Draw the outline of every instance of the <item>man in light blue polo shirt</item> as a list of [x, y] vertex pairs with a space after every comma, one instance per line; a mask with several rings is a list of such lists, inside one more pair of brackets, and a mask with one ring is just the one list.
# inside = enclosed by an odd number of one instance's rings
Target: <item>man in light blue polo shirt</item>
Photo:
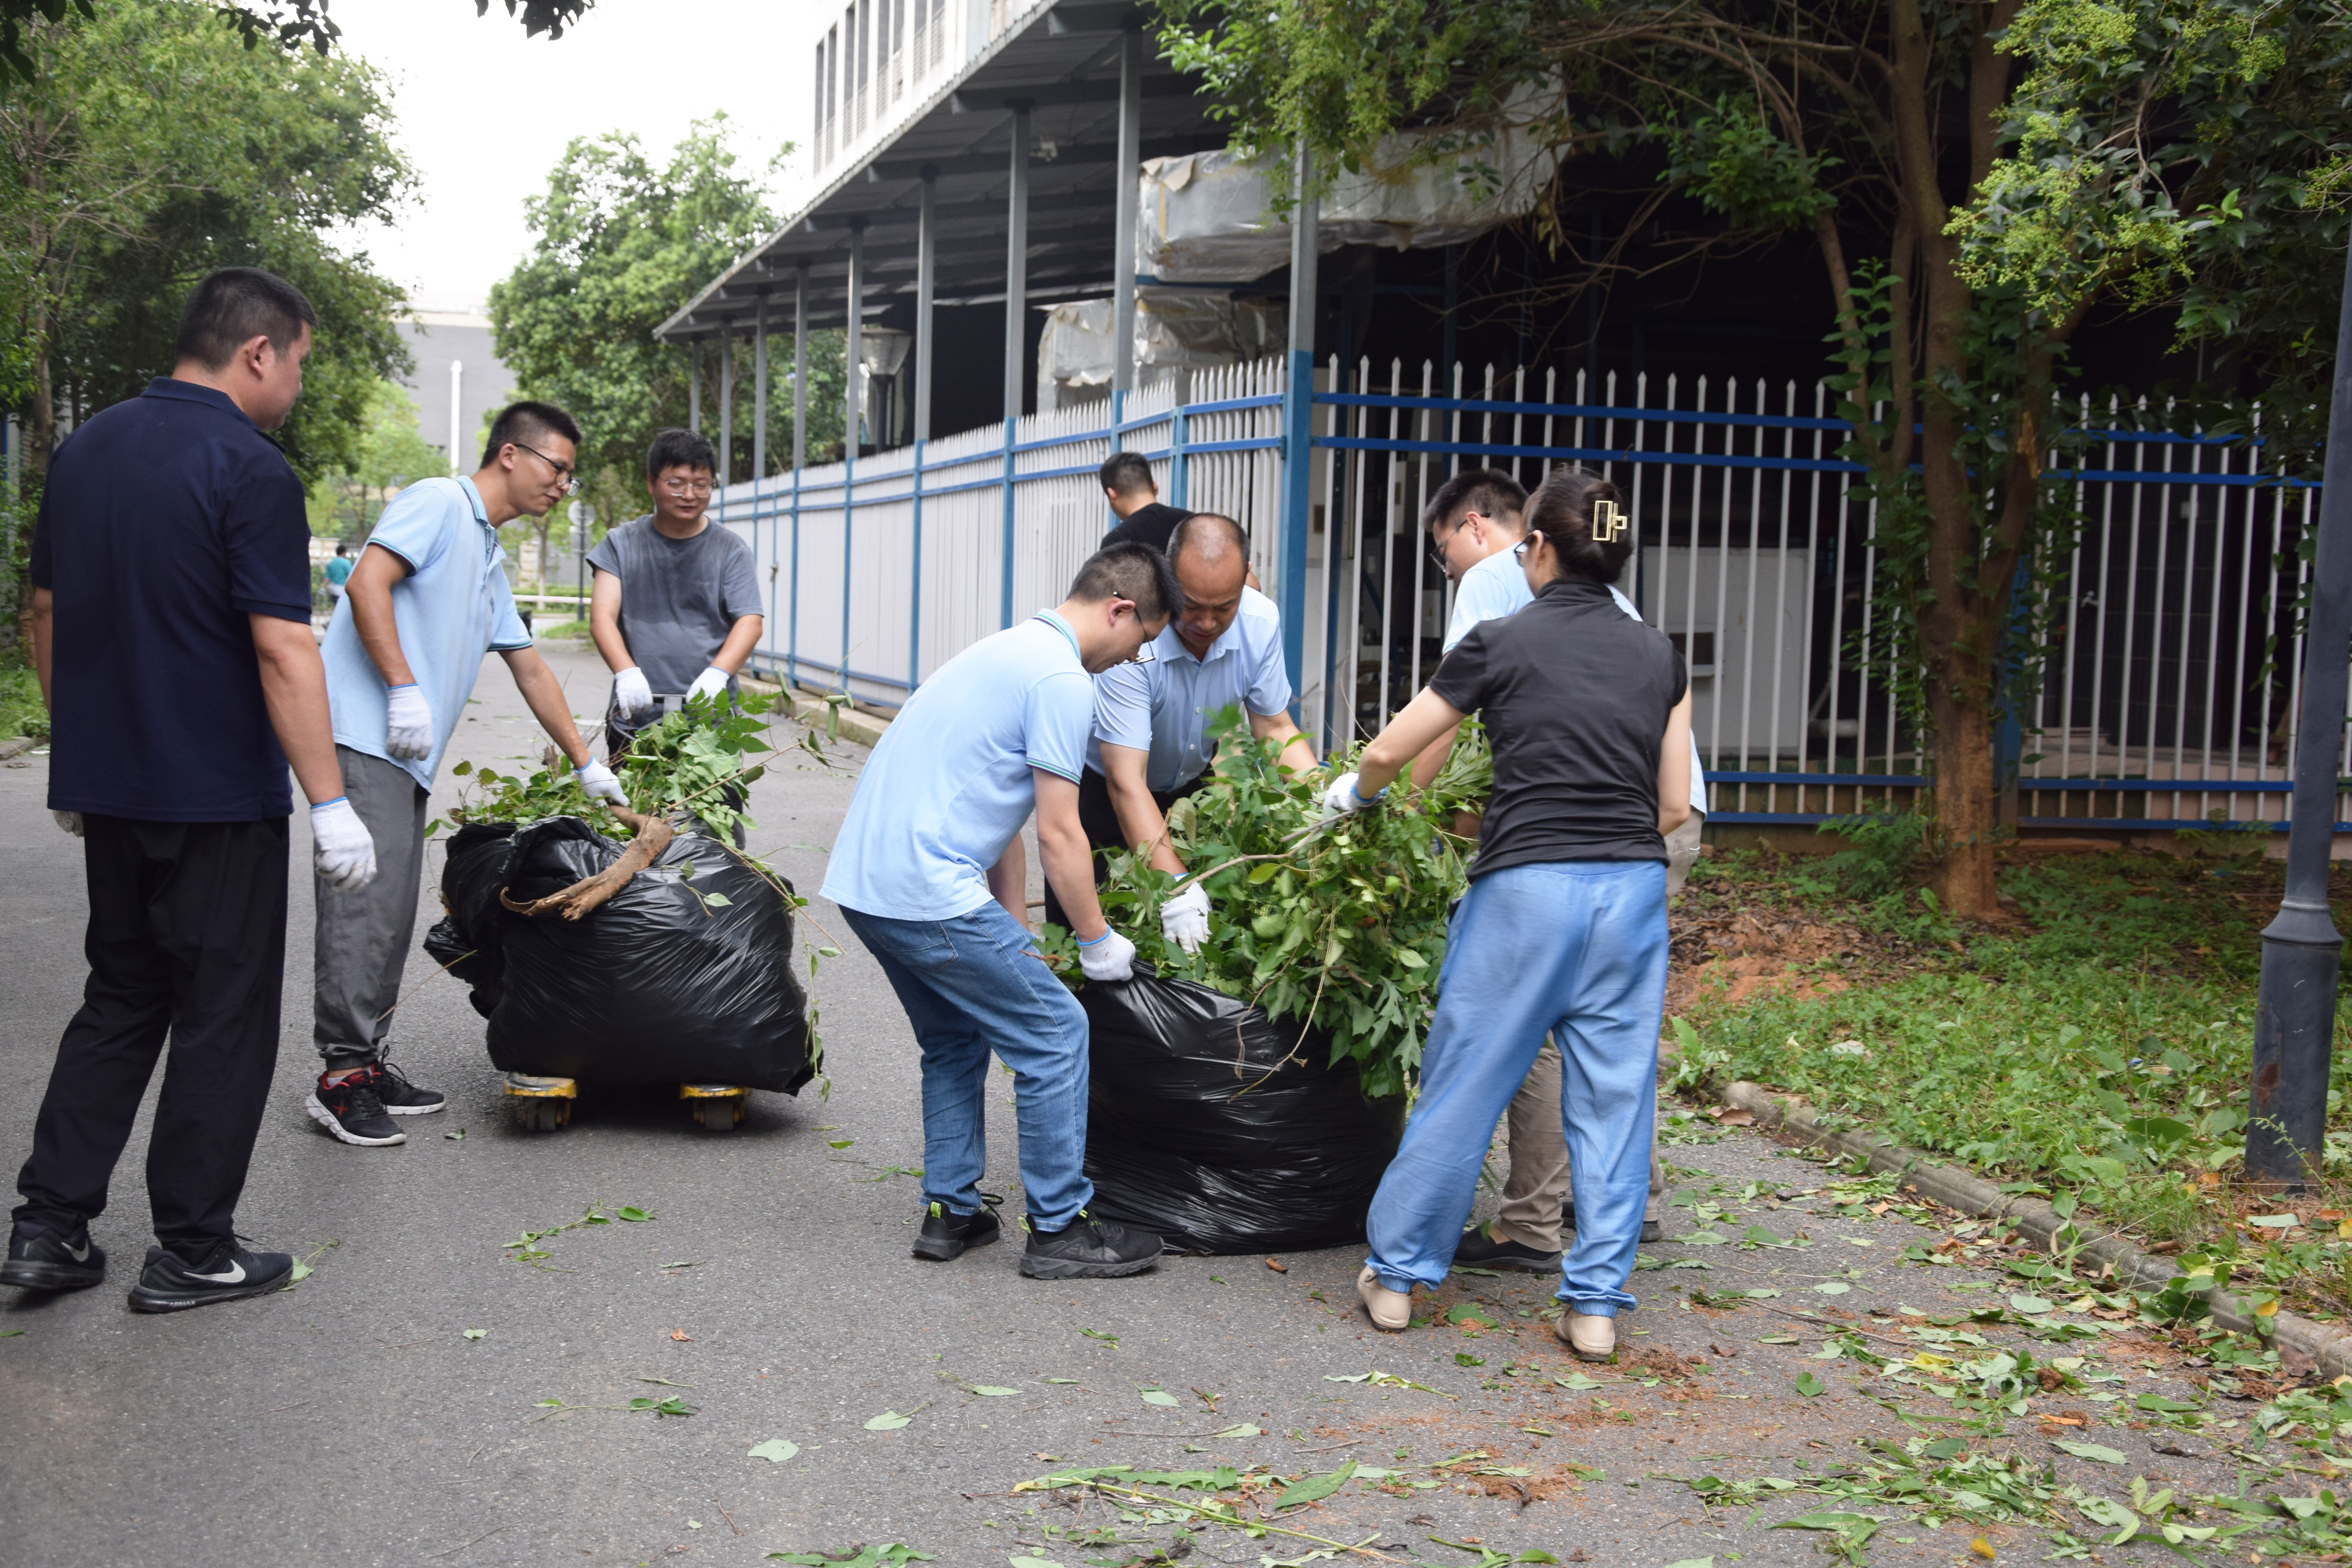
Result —
[[[1512, 1163], [1496, 1220], [1465, 1234], [1456, 1258], [1479, 1267], [1555, 1273], [1559, 1267], [1562, 1233], [1573, 1217], [1567, 1150], [1560, 1111], [1562, 1067], [1558, 1048], [1548, 1038], [1506, 1114]], [[1534, 601], [1516, 547], [1527, 538], [1526, 490], [1500, 470], [1479, 468], [1457, 475], [1440, 489], [1423, 512], [1435, 552], [1456, 584], [1455, 605], [1441, 647], [1447, 653], [1482, 621], [1509, 616]], [[1707, 805], [1706, 784], [1694, 737], [1690, 746], [1690, 816], [1668, 837], [1670, 892], [1678, 890], [1696, 858]], [[1663, 1172], [1653, 1140], [1650, 1194], [1640, 1239], [1654, 1242], [1662, 1237]], [[1424, 785], [1442, 769], [1455, 735], [1450, 731], [1415, 760], [1415, 784]], [[1612, 597], [1625, 616], [1642, 618], [1632, 601], [1612, 585]]]
[[578, 487], [572, 472], [580, 430], [561, 408], [528, 401], [508, 407], [492, 425], [482, 466], [471, 478], [432, 478], [406, 488], [384, 509], [322, 642], [338, 759], [348, 797], [377, 843], [380, 875], [367, 889], [334, 889], [321, 879], [316, 889], [314, 1038], [325, 1068], [305, 1110], [342, 1143], [373, 1147], [405, 1142], [393, 1117], [441, 1110], [445, 1096], [415, 1085], [384, 1062], [384, 1042], [415, 923], [429, 791], [488, 651], [502, 653], [531, 712], [576, 767], [584, 789], [619, 804], [625, 797], [611, 771], [593, 759], [579, 734], [561, 685], [531, 645], [505, 578], [497, 527], [521, 515], [541, 515]]
[[[1168, 841], [1165, 813], [1175, 802], [1201, 787], [1214, 753], [1207, 725], [1224, 708], [1241, 707], [1255, 737], [1279, 743], [1281, 764], [1303, 774], [1317, 765], [1309, 745], [1286, 712], [1293, 692], [1284, 661], [1279, 612], [1271, 600], [1246, 584], [1248, 554], [1246, 533], [1234, 519], [1212, 512], [1182, 519], [1170, 533], [1168, 557], [1183, 595], [1183, 609], [1152, 643], [1150, 660], [1106, 671], [1095, 682], [1094, 735], [1080, 791], [1080, 815], [1095, 855], [1096, 881], [1107, 876], [1106, 850], [1149, 848], [1150, 865], [1180, 877], [1187, 869]], [[1192, 950], [1207, 937], [1210, 900], [1196, 883], [1164, 903], [1160, 918], [1168, 938]], [[1049, 896], [1045, 918], [1066, 925], [1057, 900]]]
[[832, 852], [824, 890], [880, 964], [908, 1014], [920, 1049], [925, 1134], [924, 1212], [913, 1256], [942, 1262], [998, 1238], [1000, 1226], [978, 1184], [985, 1167], [984, 1106], [992, 1051], [1013, 1071], [1029, 1237], [1020, 1272], [1039, 1279], [1106, 1278], [1156, 1267], [1160, 1238], [1087, 1214], [1093, 1188], [1083, 1173], [1088, 1094], [1088, 1031], [1084, 1012], [1043, 961], [1025, 921], [1025, 860], [1018, 835], [1034, 809], [1045, 878], [1069, 905], [1087, 980], [1108, 984], [1130, 979], [1134, 945], [1108, 926], [1095, 899], [1076, 798], [1094, 709], [1091, 676], [1131, 659], [1167, 622], [1178, 591], [1163, 557], [1147, 545], [1119, 544], [1100, 551], [1082, 566], [1064, 604], [968, 647], [922, 684], [887, 729], [864, 770]]

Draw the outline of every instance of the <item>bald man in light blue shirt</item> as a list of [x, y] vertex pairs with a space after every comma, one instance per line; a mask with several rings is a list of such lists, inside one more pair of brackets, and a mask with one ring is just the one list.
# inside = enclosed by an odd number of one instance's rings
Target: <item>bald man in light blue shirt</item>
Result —
[[[1169, 559], [1183, 594], [1183, 607], [1152, 643], [1150, 660], [1110, 669], [1096, 679], [1094, 727], [1080, 805], [1095, 848], [1145, 851], [1152, 867], [1180, 877], [1187, 868], [1168, 841], [1165, 813], [1175, 800], [1197, 788], [1214, 755], [1207, 727], [1223, 709], [1240, 708], [1255, 738], [1280, 745], [1279, 764], [1302, 774], [1317, 765], [1311, 748], [1287, 713], [1293, 691], [1284, 659], [1279, 613], [1273, 602], [1248, 584], [1247, 534], [1233, 518], [1201, 512], [1180, 521], [1170, 536]], [[1165, 935], [1192, 951], [1207, 938], [1210, 900], [1197, 882], [1166, 901], [1160, 913]]]

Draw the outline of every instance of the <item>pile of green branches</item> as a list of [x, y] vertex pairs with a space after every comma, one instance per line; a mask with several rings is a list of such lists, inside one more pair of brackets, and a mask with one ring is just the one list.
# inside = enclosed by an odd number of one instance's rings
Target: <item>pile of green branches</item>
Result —
[[[1441, 777], [1425, 792], [1402, 783], [1370, 809], [1320, 826], [1319, 796], [1330, 778], [1354, 765], [1356, 748], [1334, 756], [1328, 770], [1299, 777], [1277, 766], [1278, 744], [1255, 740], [1236, 710], [1227, 709], [1212, 721], [1218, 753], [1208, 784], [1169, 812], [1171, 841], [1192, 874], [1182, 879], [1152, 868], [1137, 855], [1118, 856], [1101, 896], [1106, 920], [1137, 944], [1139, 958], [1164, 977], [1190, 979], [1328, 1034], [1333, 1064], [1353, 1058], [1368, 1096], [1402, 1094], [1418, 1067], [1445, 949], [1447, 910], [1465, 888], [1467, 844], [1452, 833], [1455, 810], [1485, 795], [1492, 766], [1473, 722]], [[1158, 911], [1168, 898], [1194, 879], [1204, 883], [1212, 900], [1209, 939], [1192, 955], [1163, 937]], [[1048, 955], [1067, 976], [1078, 973], [1073, 938], [1058, 928], [1047, 929]]]

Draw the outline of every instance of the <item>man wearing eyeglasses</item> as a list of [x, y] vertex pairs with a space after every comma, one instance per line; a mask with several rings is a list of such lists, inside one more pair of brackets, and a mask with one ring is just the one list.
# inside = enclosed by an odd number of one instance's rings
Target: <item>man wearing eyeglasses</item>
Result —
[[645, 465], [654, 512], [609, 531], [587, 557], [594, 574], [590, 613], [591, 635], [614, 677], [606, 721], [607, 758], [619, 756], [635, 734], [696, 697], [735, 696], [738, 673], [758, 642], [764, 626], [754, 562], [749, 547], [730, 530], [710, 526], [706, 515], [714, 482], [716, 454], [710, 441], [686, 429], [668, 428], [656, 432]]
[[406, 488], [385, 508], [349, 581], [322, 644], [344, 791], [375, 841], [380, 874], [365, 889], [334, 889], [321, 878], [316, 889], [314, 1039], [324, 1068], [305, 1110], [343, 1143], [377, 1147], [405, 1142], [394, 1117], [442, 1110], [445, 1096], [413, 1084], [385, 1062], [387, 1033], [411, 942], [418, 900], [429, 792], [488, 651], [500, 652], [535, 718], [571, 761], [589, 794], [622, 803], [620, 785], [581, 739], [563, 691], [515, 611], [497, 529], [520, 516], [541, 516], [578, 489], [572, 469], [581, 432], [567, 413], [546, 403], [519, 402], [493, 421], [480, 468], [470, 477], [431, 478]]

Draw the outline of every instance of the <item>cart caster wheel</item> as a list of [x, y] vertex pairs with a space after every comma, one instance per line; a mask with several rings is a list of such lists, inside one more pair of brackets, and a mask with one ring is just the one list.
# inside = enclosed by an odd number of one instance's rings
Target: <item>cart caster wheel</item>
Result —
[[688, 1102], [696, 1121], [706, 1133], [723, 1133], [731, 1131], [745, 1114], [748, 1091], [740, 1086], [705, 1084], [681, 1084], [678, 1097]]
[[576, 1082], [571, 1079], [509, 1072], [504, 1075], [504, 1094], [517, 1128], [529, 1131], [550, 1132], [568, 1124], [576, 1091]]
[[515, 1122], [523, 1131], [551, 1132], [567, 1125], [572, 1103], [569, 1100], [530, 1099], [518, 1101], [514, 1109]]

